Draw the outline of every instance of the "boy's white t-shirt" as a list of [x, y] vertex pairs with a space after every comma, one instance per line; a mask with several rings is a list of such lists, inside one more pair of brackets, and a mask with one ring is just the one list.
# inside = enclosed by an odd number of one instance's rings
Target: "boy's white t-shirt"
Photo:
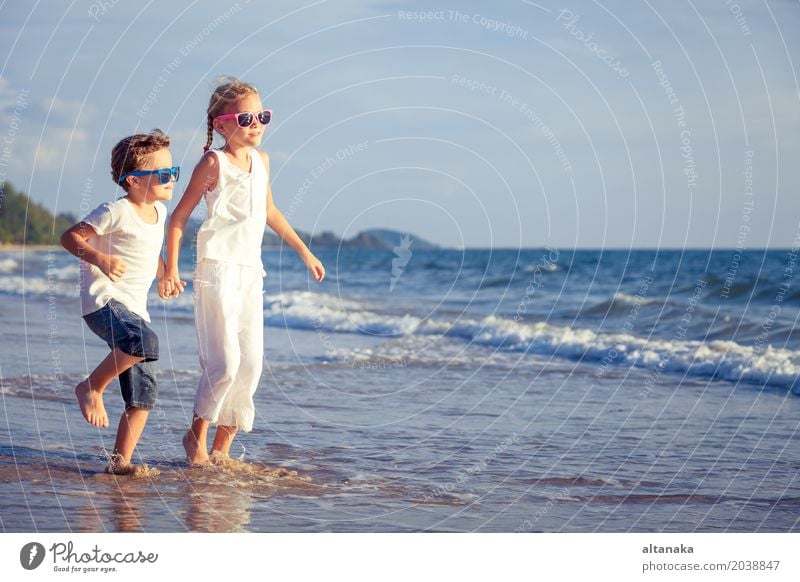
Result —
[[112, 282], [99, 268], [84, 261], [81, 262], [81, 287], [82, 315], [86, 315], [104, 307], [110, 299], [115, 299], [149, 323], [150, 318], [147, 308], [147, 295], [157, 274], [158, 260], [162, 249], [167, 209], [161, 202], [154, 203], [159, 218], [155, 224], [148, 224], [141, 219], [129, 201], [124, 197], [112, 202], [102, 204], [86, 216], [83, 221], [92, 226], [98, 235], [89, 239], [86, 243], [103, 253], [117, 256], [126, 262], [127, 270], [117, 282]]

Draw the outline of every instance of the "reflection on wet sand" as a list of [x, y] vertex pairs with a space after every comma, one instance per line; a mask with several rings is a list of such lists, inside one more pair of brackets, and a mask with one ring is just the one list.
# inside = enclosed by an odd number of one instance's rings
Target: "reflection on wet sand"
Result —
[[104, 521], [102, 509], [96, 505], [95, 500], [87, 496], [84, 503], [75, 507], [74, 512], [74, 522], [72, 525], [75, 531], [83, 533], [90, 533], [110, 531], [109, 524]]
[[187, 509], [184, 525], [188, 531], [199, 532], [246, 532], [250, 521], [250, 507], [253, 502], [251, 495], [240, 492], [230, 487], [227, 491], [209, 492], [194, 492], [188, 494]]
[[255, 498], [264, 499], [276, 494], [282, 490], [301, 491], [315, 488], [309, 477], [299, 476], [296, 471], [288, 471], [282, 468], [273, 468], [227, 458], [216, 458], [214, 463], [204, 467], [193, 467], [180, 472], [183, 483], [179, 490], [187, 500], [187, 509], [184, 524], [187, 530], [201, 532], [240, 532], [249, 531], [251, 508], [256, 503]]
[[151, 481], [135, 478], [131, 475], [118, 476], [105, 473], [96, 473], [90, 482], [87, 478], [87, 490], [93, 494], [87, 496], [85, 504], [76, 508], [79, 518], [76, 525], [80, 531], [87, 532], [107, 531], [128, 533], [133, 532], [147, 532], [146, 519], [148, 511], [153, 511], [151, 506], [160, 496], [158, 490], [153, 490]]
[[121, 532], [143, 532], [147, 531], [144, 525], [144, 516], [142, 510], [142, 501], [140, 497], [136, 495], [126, 495], [124, 491], [124, 487], [120, 487], [117, 492], [112, 492], [110, 498], [111, 522], [114, 526], [112, 531]]
[[[217, 532], [264, 531], [265, 509], [272, 505], [273, 498], [289, 496], [306, 499], [336, 499], [350, 495], [373, 495], [379, 491], [384, 497], [401, 498], [403, 488], [381, 479], [361, 478], [351, 481], [327, 467], [314, 467], [314, 480], [293, 470], [225, 458], [203, 467], [188, 467], [180, 461], [162, 461], [157, 464], [161, 474], [138, 478], [134, 475], [105, 474], [102, 455], [90, 454], [77, 455], [67, 451], [44, 451], [32, 448], [16, 448], [8, 455], [0, 446], [0, 498], [23, 498], [21, 505], [32, 518], [26, 522], [17, 514], [14, 526], [8, 527], [5, 513], [0, 522], [8, 531], [140, 532], [170, 531]], [[45, 522], [34, 518], [42, 515], [49, 515]]]

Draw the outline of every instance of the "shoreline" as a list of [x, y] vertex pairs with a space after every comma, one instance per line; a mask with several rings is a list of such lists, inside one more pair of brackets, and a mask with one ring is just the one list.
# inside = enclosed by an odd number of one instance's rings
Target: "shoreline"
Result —
[[[604, 248], [586, 247], [562, 248], [561, 252], [582, 252], [586, 251], [603, 252], [711, 252], [717, 253], [735, 251], [735, 248], [719, 247], [693, 247], [684, 249], [668, 247], [659, 248], [655, 247], [608, 247]], [[64, 250], [59, 243], [0, 243], [0, 252], [12, 252], [28, 250], [48, 250], [52, 248]], [[451, 247], [442, 247], [432, 250], [456, 252], [471, 251], [482, 251], [486, 252], [499, 251], [537, 251], [546, 250], [547, 247], [474, 247], [459, 248]], [[764, 248], [752, 248], [746, 249], [752, 253], [759, 252], [784, 252], [791, 251], [791, 247], [768, 247]], [[287, 245], [263, 245], [261, 250], [276, 251], [287, 250]], [[349, 250], [365, 250], [386, 251], [386, 249], [365, 249], [345, 249]], [[335, 247], [324, 247], [319, 250], [336, 250]]]
[[0, 243], [0, 252], [7, 251], [16, 252], [14, 251], [37, 250], [49, 250], [54, 248], [63, 250], [60, 244], [54, 244], [37, 243], [33, 244], [19, 243]]

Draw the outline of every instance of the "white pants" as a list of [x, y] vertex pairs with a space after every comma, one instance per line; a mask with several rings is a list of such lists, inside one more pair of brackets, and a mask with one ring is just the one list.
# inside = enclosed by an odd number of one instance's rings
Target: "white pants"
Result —
[[205, 420], [225, 426], [233, 426], [245, 432], [252, 430], [255, 413], [253, 398], [262, 371], [263, 353], [263, 269], [202, 260], [197, 266], [194, 279], [195, 317], [202, 372], [194, 402], [194, 413]]

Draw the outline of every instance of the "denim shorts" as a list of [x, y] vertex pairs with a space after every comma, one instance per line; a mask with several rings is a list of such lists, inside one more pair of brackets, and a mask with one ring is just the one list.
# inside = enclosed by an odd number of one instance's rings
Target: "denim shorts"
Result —
[[129, 355], [145, 358], [118, 376], [123, 399], [127, 408], [133, 407], [147, 409], [151, 409], [156, 405], [157, 387], [153, 362], [159, 358], [159, 344], [157, 335], [140, 316], [132, 312], [119, 301], [111, 299], [104, 307], [83, 317], [91, 331], [106, 342], [110, 349], [117, 348]]

